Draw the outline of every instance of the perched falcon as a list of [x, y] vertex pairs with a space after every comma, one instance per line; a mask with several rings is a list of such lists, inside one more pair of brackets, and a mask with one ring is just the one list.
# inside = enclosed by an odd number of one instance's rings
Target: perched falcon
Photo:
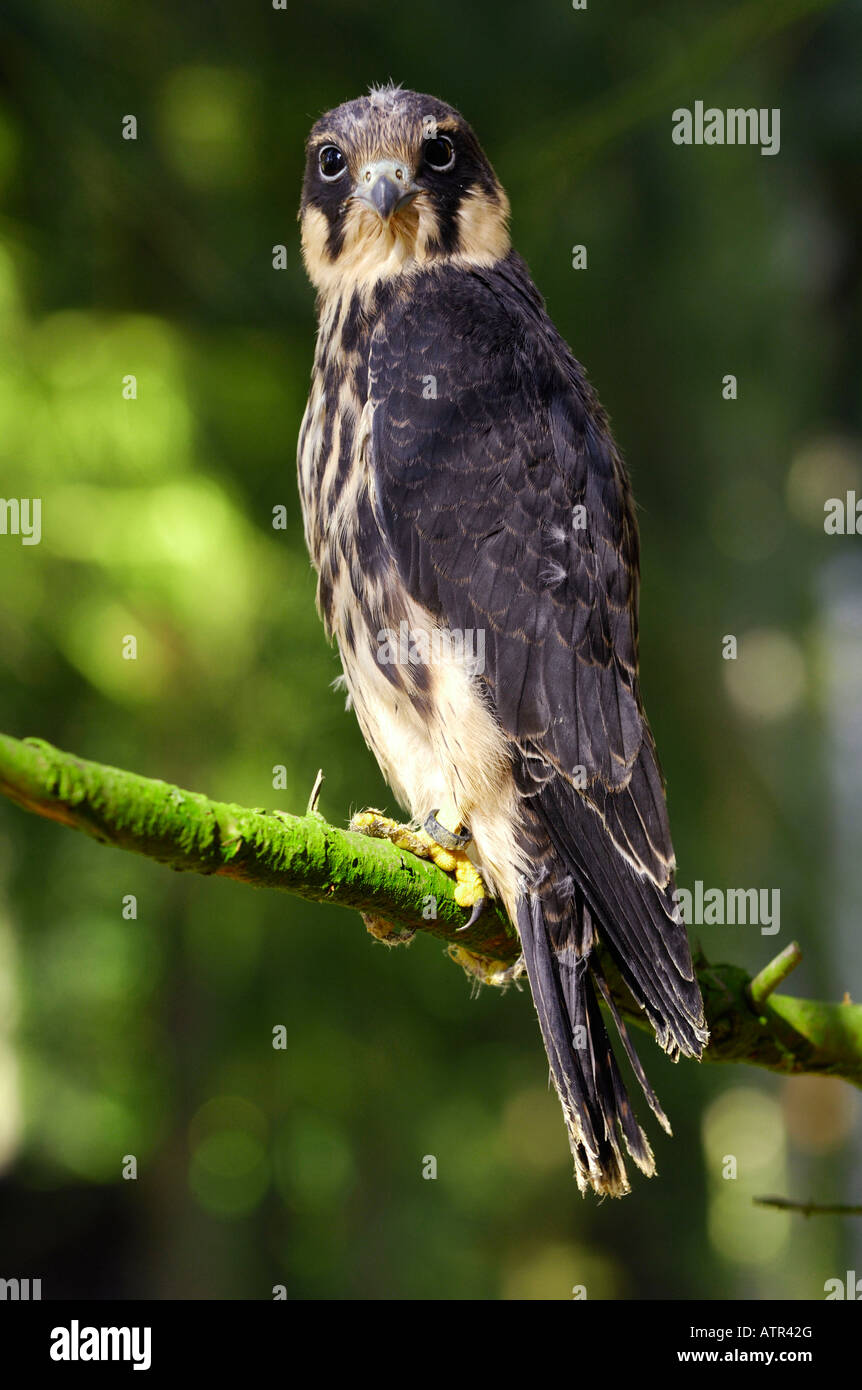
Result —
[[629, 483], [601, 407], [575, 358], [552, 324], [524, 263], [510, 247], [507, 198], [473, 132], [458, 112], [435, 98], [388, 85], [326, 113], [310, 131], [300, 213], [304, 263], [318, 294], [319, 328], [310, 394], [298, 444], [299, 481], [308, 547], [318, 574], [318, 604], [328, 632], [337, 640], [351, 703], [384, 775], [441, 863], [457, 870], [459, 901], [480, 910], [485, 889], [500, 898], [517, 930], [556, 1090], [562, 1104], [579, 1187], [617, 1196], [630, 1189], [620, 1140], [644, 1174], [656, 1171], [651, 1147], [634, 1117], [598, 1002], [603, 1000], [651, 1109], [669, 1129], [611, 998], [595, 947], [600, 943], [671, 1056], [700, 1056], [708, 1035], [687, 938], [674, 903], [674, 860], [661, 775], [638, 684], [638, 533]]

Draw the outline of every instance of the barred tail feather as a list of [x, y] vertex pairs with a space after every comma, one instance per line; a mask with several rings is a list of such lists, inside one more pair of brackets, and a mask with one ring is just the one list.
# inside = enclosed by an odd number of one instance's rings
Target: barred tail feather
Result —
[[648, 1141], [635, 1117], [603, 1019], [596, 994], [597, 987], [609, 1007], [634, 1070], [649, 1103], [663, 1126], [669, 1130], [668, 1122], [648, 1082], [601, 975], [589, 954], [580, 954], [573, 943], [560, 949], [552, 946], [539, 897], [533, 892], [518, 901], [517, 922], [527, 971], [554, 1082], [564, 1113], [580, 1192], [590, 1189], [602, 1195], [624, 1196], [630, 1189], [620, 1138], [639, 1169], [649, 1177], [655, 1173], [655, 1159]]

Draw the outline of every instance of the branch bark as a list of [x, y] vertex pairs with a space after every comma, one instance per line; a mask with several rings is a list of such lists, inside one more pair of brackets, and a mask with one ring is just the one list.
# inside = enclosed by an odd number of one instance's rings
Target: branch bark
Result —
[[[462, 930], [467, 915], [454, 901], [452, 880], [432, 864], [388, 842], [331, 826], [314, 809], [304, 816], [219, 802], [141, 775], [83, 760], [38, 739], [19, 740], [0, 734], [0, 793], [26, 810], [88, 834], [102, 843], [144, 855], [176, 869], [221, 876], [359, 910], [376, 936], [394, 945], [421, 930], [447, 943], [453, 958], [489, 984], [507, 981], [519, 954], [517, 935], [495, 902], [469, 931]], [[744, 970], [729, 964], [711, 964], [701, 956], [696, 961], [711, 1037], [705, 1060], [748, 1063], [786, 1074], [809, 1073], [836, 1076], [862, 1087], [862, 1006], [806, 1000], [755, 989], [756, 1007], [750, 995], [752, 980]], [[649, 1025], [622, 983], [612, 963], [605, 955], [602, 962], [618, 1005], [628, 1021], [649, 1031]], [[772, 973], [778, 983], [783, 964]]]
[[862, 1206], [858, 1205], [834, 1204], [824, 1204], [813, 1202], [800, 1202], [778, 1196], [753, 1197], [754, 1204], [775, 1209], [799, 1212], [807, 1218], [813, 1215], [862, 1215]]

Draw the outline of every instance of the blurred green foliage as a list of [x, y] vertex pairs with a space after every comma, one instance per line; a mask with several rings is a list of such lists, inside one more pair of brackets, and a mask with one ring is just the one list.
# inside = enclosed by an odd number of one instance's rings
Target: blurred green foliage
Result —
[[[781, 935], [728, 927], [697, 930], [709, 954], [755, 968], [794, 936], [806, 952], [793, 989], [835, 996], [859, 980], [862, 947], [830, 930], [855, 881], [833, 853], [829, 585], [862, 594], [854, 539], [823, 536], [823, 500], [860, 483], [860, 4], [620, 4], [614, 9], [478, 0], [445, 14], [379, 0], [330, 0], [283, 11], [230, 4], [6, 3], [0, 39], [0, 494], [44, 499], [41, 545], [0, 535], [0, 728], [244, 804], [301, 810], [322, 763], [324, 814], [341, 822], [360, 804], [393, 805], [333, 682], [340, 668], [318, 625], [295, 488], [295, 446], [316, 329], [295, 223], [305, 134], [320, 111], [390, 77], [459, 105], [474, 125], [512, 199], [514, 240], [612, 415], [642, 509], [642, 682], [668, 780], [681, 883], [781, 888]], [[389, 953], [366, 937], [358, 917], [230, 884], [183, 878], [0, 807], [0, 1275], [43, 1277], [45, 1295], [266, 1298], [281, 1283], [291, 1298], [567, 1298], [579, 1283], [594, 1297], [818, 1297], [851, 1254], [839, 1221], [805, 1222], [750, 1206], [758, 1191], [836, 1198], [860, 1141], [850, 1090], [837, 1083], [780, 1083], [745, 1069], [674, 1068], [646, 1043], [642, 1054], [676, 1129], [673, 1143], [655, 1134], [661, 1176], [618, 1205], [579, 1201], [530, 1001], [524, 993], [478, 995], [429, 938]], [[781, 108], [782, 152], [672, 145], [671, 111], [695, 102]], [[726, 633], [740, 637], [740, 663], [721, 660]], [[588, 246], [588, 271], [572, 270], [572, 246]], [[722, 400], [724, 374], [739, 377], [739, 399]], [[138, 636], [138, 660], [120, 659], [127, 633]], [[137, 141], [120, 138], [126, 114], [138, 117]], [[287, 767], [287, 791], [273, 793], [273, 767]], [[120, 1178], [127, 1154], [138, 1157], [137, 1181]], [[273, 270], [272, 247], [284, 243], [289, 267]], [[737, 1180], [721, 1177], [727, 1154], [738, 1156]], [[271, 1047], [276, 1024], [287, 1027], [287, 1050]], [[271, 527], [277, 506], [287, 507], [288, 530]]]

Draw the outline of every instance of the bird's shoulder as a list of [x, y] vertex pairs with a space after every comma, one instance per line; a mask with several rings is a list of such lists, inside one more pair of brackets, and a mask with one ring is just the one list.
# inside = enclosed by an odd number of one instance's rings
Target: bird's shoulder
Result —
[[[523, 260], [514, 252], [487, 268], [443, 264], [390, 291], [376, 318], [368, 367], [376, 462], [402, 503], [419, 501], [418, 484], [450, 503], [466, 487], [473, 507], [481, 507], [480, 531], [496, 509], [509, 508], [516, 493], [526, 528], [570, 526], [572, 506], [589, 514], [570, 542], [576, 555], [599, 548], [594, 570], [617, 569], [621, 560], [636, 582], [638, 566], [637, 527], [627, 472], [614, 443], [607, 417], [581, 366], [553, 324]], [[625, 601], [617, 580], [607, 575], [617, 601]], [[413, 491], [410, 500], [400, 495], [406, 485]], [[488, 484], [480, 497], [475, 488]]]
[[473, 353], [477, 361], [485, 361], [488, 367], [505, 366], [507, 354], [530, 358], [565, 375], [566, 368], [578, 368], [573, 355], [555, 328], [524, 260], [513, 250], [506, 257], [486, 267], [461, 265], [457, 260], [433, 263], [385, 287], [376, 317], [378, 332], [374, 335], [380, 347], [396, 342], [401, 348], [408, 339], [414, 354], [436, 351], [442, 357], [455, 346]]

